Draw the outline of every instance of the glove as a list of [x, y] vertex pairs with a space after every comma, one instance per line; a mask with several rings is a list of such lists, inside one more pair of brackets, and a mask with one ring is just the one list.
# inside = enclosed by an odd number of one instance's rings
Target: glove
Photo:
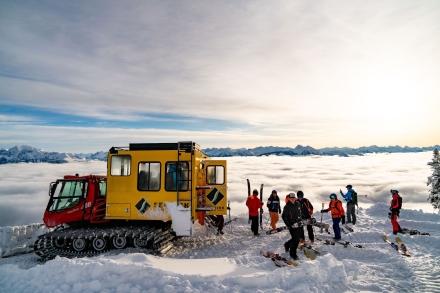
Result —
[[324, 209], [319, 212], [323, 213], [327, 213], [328, 211], [328, 209]]
[[345, 224], [345, 218], [347, 217], [344, 216], [340, 219], [342, 219], [342, 224]]

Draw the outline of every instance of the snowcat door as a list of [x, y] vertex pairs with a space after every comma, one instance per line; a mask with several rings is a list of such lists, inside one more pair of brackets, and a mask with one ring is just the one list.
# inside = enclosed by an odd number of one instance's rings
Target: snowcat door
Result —
[[208, 213], [208, 215], [227, 215], [227, 175], [226, 160], [203, 160], [203, 167], [205, 170], [206, 186], [209, 186], [211, 188], [206, 194], [206, 206], [214, 208], [213, 210]]

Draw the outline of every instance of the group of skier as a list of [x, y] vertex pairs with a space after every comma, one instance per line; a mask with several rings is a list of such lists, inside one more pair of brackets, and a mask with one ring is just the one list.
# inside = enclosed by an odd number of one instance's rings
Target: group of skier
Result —
[[[296, 194], [293, 192], [288, 194], [285, 199], [285, 205], [283, 211], [281, 209], [281, 202], [276, 190], [273, 190], [267, 202], [270, 218], [270, 226], [274, 231], [277, 227], [280, 213], [284, 223], [288, 227], [291, 238], [284, 245], [286, 252], [289, 251], [290, 255], [293, 259], [298, 259], [296, 251], [300, 242], [304, 244], [305, 238], [304, 227], [293, 227], [297, 223], [311, 218], [313, 211], [313, 206], [307, 198], [304, 198], [304, 193], [300, 189]], [[322, 213], [330, 212], [333, 222], [334, 240], [341, 240], [340, 222], [345, 226], [347, 217], [347, 224], [355, 225], [357, 220], [355, 212], [357, 204], [357, 194], [351, 185], [346, 186], [347, 192], [344, 194], [340, 189], [340, 194], [347, 204], [347, 215], [342, 204], [335, 193], [329, 195], [330, 200], [328, 208], [320, 211]], [[259, 223], [259, 210], [262, 211], [263, 203], [258, 196], [258, 190], [254, 189], [252, 194], [247, 199], [246, 204], [249, 210], [249, 218], [251, 222], [251, 231], [256, 236], [260, 235], [258, 231]], [[391, 202], [390, 210], [391, 212], [389, 216], [391, 220], [394, 234], [403, 232], [397, 220], [401, 206], [401, 200], [397, 190], [391, 190], [393, 198]], [[314, 243], [314, 233], [312, 223], [306, 226], [310, 243]]]

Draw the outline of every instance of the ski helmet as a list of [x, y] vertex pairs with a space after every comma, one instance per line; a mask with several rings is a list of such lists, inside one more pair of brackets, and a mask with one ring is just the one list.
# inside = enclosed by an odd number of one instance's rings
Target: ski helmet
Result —
[[351, 189], [352, 187], [352, 185], [348, 185], [345, 187]]
[[298, 198], [303, 198], [304, 194], [301, 190], [296, 192], [298, 193], [297, 194]]
[[337, 195], [333, 193], [329, 195], [329, 198], [332, 199], [336, 199], [337, 197]]
[[273, 193], [277, 194], [277, 191], [276, 190], [272, 190], [272, 195]]
[[258, 195], [258, 191], [259, 190], [255, 189], [253, 190], [253, 194], [254, 194]]
[[295, 198], [296, 197], [295, 192], [294, 194], [293, 192], [289, 194], [288, 197], [291, 198]]
[[398, 194], [399, 193], [398, 190], [394, 190], [392, 189], [391, 188], [390, 193], [394, 194]]

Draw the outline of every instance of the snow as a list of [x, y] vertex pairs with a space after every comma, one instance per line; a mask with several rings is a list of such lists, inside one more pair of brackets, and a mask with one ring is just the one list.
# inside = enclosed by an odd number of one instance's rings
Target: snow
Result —
[[[164, 256], [151, 255], [148, 250], [133, 248], [111, 251], [95, 257], [70, 259], [59, 257], [45, 262], [31, 252], [0, 258], [0, 292], [134, 292], [333, 292], [440, 292], [440, 216], [420, 210], [402, 209], [400, 221], [402, 227], [427, 232], [432, 236], [408, 235], [399, 235], [413, 256], [406, 257], [399, 254], [381, 239], [385, 234], [394, 242], [396, 237], [391, 233], [391, 224], [387, 218], [388, 204], [376, 203], [367, 209], [361, 208], [358, 212], [358, 223], [354, 226], [355, 232], [342, 235], [343, 239], [365, 247], [361, 249], [350, 246], [346, 248], [341, 245], [328, 246], [321, 243], [313, 245], [324, 251], [312, 261], [299, 251], [299, 267], [276, 267], [270, 260], [261, 256], [259, 250], [273, 251], [287, 257], [282, 245], [289, 237], [287, 232], [255, 237], [251, 233], [246, 214], [234, 215], [238, 219], [225, 227], [223, 236], [208, 235], [205, 227], [194, 224], [194, 237], [183, 237], [175, 241], [175, 247]], [[1, 249], [11, 251], [42, 232], [44, 228], [35, 223], [31, 225], [0, 228]], [[315, 228], [316, 238], [329, 239], [334, 235], [322, 234]], [[331, 223], [330, 215], [323, 214], [324, 222]], [[266, 212], [263, 218], [263, 226], [268, 220]], [[320, 212], [313, 215], [320, 221]]]

